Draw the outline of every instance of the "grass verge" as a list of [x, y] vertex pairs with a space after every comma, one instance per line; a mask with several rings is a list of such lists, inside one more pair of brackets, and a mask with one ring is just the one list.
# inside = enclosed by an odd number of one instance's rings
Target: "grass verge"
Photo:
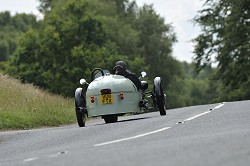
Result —
[[67, 99], [61, 96], [54, 95], [41, 90], [34, 86], [30, 84], [22, 84], [19, 80], [11, 78], [7, 75], [0, 74], [0, 131], [8, 130], [25, 129], [37, 128], [47, 126], [56, 126], [73, 123], [76, 121], [75, 118], [74, 103], [73, 99]]

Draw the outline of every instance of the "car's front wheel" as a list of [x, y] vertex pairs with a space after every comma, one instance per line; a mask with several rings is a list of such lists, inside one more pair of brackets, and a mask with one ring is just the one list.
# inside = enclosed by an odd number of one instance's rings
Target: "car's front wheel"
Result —
[[82, 95], [82, 88], [77, 88], [75, 92], [75, 106], [76, 116], [79, 127], [83, 127], [85, 126], [86, 118], [85, 114], [83, 113], [83, 109], [87, 108], [86, 107], [86, 102], [83, 96]]
[[105, 123], [114, 123], [118, 121], [118, 116], [116, 115], [105, 115], [101, 117], [104, 119]]
[[77, 109], [76, 107], [76, 114], [77, 120], [79, 127], [85, 127], [86, 117], [80, 110], [81, 109]]

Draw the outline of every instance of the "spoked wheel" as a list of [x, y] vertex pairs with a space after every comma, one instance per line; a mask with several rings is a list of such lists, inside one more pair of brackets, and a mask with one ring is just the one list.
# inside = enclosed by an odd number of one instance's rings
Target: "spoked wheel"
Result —
[[83, 96], [82, 95], [82, 88], [77, 88], [75, 92], [75, 106], [76, 116], [79, 127], [83, 127], [85, 126], [86, 118], [85, 114], [83, 113], [83, 109], [87, 108], [86, 107], [86, 102]]
[[162, 83], [162, 79], [160, 77], [156, 77], [154, 80], [154, 90], [156, 102], [158, 108], [161, 116], [166, 115], [165, 101], [165, 97], [163, 91]]
[[118, 116], [116, 115], [106, 115], [102, 116], [106, 124], [107, 123], [114, 123], [118, 121]]

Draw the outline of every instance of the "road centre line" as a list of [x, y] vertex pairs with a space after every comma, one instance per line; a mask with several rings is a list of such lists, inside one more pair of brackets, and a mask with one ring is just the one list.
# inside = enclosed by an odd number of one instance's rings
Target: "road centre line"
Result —
[[[94, 145], [95, 147], [102, 146], [115, 143], [121, 142], [129, 140], [138, 138], [153, 134], [164, 131], [165, 130], [172, 128], [170, 127], [166, 127], [164, 128], [150, 132], [138, 135], [131, 137], [120, 139], [112, 141], [101, 143], [100, 144], [96, 144]], [[183, 122], [185, 122], [190, 121], [202, 116], [207, 114], [211, 112], [212, 111], [206, 111], [206, 112], [199, 114], [184, 120]], [[221, 108], [223, 106], [224, 106], [225, 103], [223, 103], [225, 102], [221, 103], [217, 106], [212, 109], [213, 110]]]
[[184, 122], [189, 121], [190, 121], [204, 115], [210, 113], [212, 111], [209, 111], [202, 113], [189, 118], [184, 120]]
[[[190, 121], [199, 117], [207, 114], [211, 112], [212, 111], [206, 111], [206, 112], [199, 114], [184, 120], [183, 122]], [[215, 110], [221, 108], [223, 106], [224, 106], [225, 103], [223, 102], [224, 103], [220, 103], [220, 104], [216, 106], [212, 109], [210, 110]]]
[[164, 128], [150, 132], [134, 136], [126, 138], [116, 140], [103, 143], [93, 145], [96, 147], [101, 146], [102, 146], [115, 143], [121, 142], [129, 140], [138, 138], [153, 134], [161, 132], [171, 128], [172, 127], [166, 127]]
[[33, 161], [39, 159], [38, 157], [33, 157], [35, 158], [28, 158], [23, 160], [24, 162], [28, 162]]
[[225, 102], [221, 103], [217, 106], [215, 107], [214, 108], [213, 110], [221, 108], [223, 105], [224, 107]]

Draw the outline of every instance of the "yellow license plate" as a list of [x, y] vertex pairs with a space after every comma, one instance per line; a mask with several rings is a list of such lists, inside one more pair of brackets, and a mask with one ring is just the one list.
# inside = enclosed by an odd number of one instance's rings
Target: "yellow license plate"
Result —
[[100, 95], [100, 103], [103, 104], [113, 104], [114, 100], [114, 98], [112, 94], [104, 94]]

